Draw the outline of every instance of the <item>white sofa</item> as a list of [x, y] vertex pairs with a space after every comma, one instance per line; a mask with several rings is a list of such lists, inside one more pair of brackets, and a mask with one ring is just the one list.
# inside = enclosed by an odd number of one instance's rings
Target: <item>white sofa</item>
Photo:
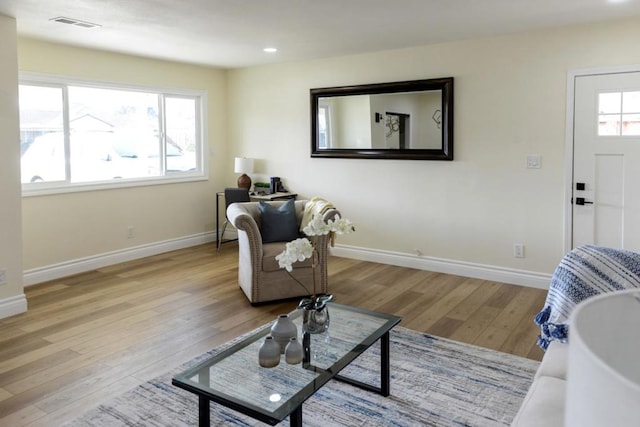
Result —
[[532, 384], [512, 424], [513, 427], [521, 427], [536, 426], [543, 427], [564, 426], [565, 413], [567, 370], [569, 354], [568, 333], [569, 318], [577, 304], [598, 294], [621, 291], [625, 289], [640, 288], [640, 253], [592, 245], [584, 245], [574, 249], [564, 256], [552, 277], [544, 308], [536, 317], [535, 322], [542, 327], [538, 343], [543, 348], [548, 347], [536, 373]]
[[528, 391], [518, 412], [512, 423], [512, 427], [541, 427], [562, 427], [564, 423], [564, 416], [566, 381], [568, 349], [568, 344], [552, 341], [548, 348], [535, 375], [534, 380]]

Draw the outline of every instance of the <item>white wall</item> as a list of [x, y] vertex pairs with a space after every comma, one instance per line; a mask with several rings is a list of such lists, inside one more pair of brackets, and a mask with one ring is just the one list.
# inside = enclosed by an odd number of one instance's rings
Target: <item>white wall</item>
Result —
[[[433, 117], [437, 110], [441, 112], [442, 97], [440, 93], [436, 91], [429, 91], [422, 95], [416, 105], [416, 113], [412, 117], [412, 122], [411, 126], [414, 133], [411, 138], [412, 148], [438, 149], [441, 146], [437, 144], [442, 140], [442, 124], [439, 128]], [[426, 118], [424, 121], [413, 118]]]
[[[64, 274], [74, 270], [66, 264], [83, 261], [87, 267], [95, 266], [86, 259], [110, 254], [111, 258], [95, 262], [112, 262], [128, 257], [139, 248], [164, 242], [174, 242], [190, 238], [187, 243], [209, 240], [215, 227], [215, 192], [234, 182], [232, 155], [228, 154], [226, 134], [226, 71], [65, 46], [28, 39], [19, 39], [18, 46], [20, 70], [127, 84], [206, 90], [208, 95], [207, 128], [210, 173], [208, 181], [30, 197], [23, 198], [23, 220], [24, 266], [27, 276], [27, 284], [48, 276], [40, 270], [50, 273], [58, 268]], [[135, 226], [135, 238], [127, 239], [127, 226]], [[230, 181], [223, 181], [227, 175]], [[121, 258], [116, 255], [125, 252]], [[168, 248], [176, 247], [168, 243]]]
[[[567, 72], [572, 69], [640, 63], [640, 51], [635, 47], [640, 39], [640, 20], [634, 19], [610, 23], [541, 31], [510, 36], [464, 41], [368, 54], [234, 70], [229, 74], [229, 143], [244, 155], [261, 159], [263, 176], [279, 175], [288, 187], [305, 197], [322, 196], [330, 200], [356, 225], [357, 233], [339, 238], [340, 253], [351, 256], [427, 267], [441, 262], [460, 271], [504, 271], [506, 281], [543, 283], [553, 271], [563, 253], [565, 116]], [[455, 77], [454, 162], [309, 158], [309, 88], [445, 77]], [[542, 169], [525, 169], [527, 154], [541, 154]], [[526, 258], [513, 258], [513, 243], [524, 243]]]
[[26, 311], [26, 300], [23, 292], [22, 277], [21, 204], [19, 163], [20, 154], [19, 145], [18, 106], [17, 100], [18, 94], [18, 72], [16, 42], [16, 20], [0, 14], [0, 85], [0, 163], [0, 268], [6, 272], [6, 284], [0, 284], [0, 318], [6, 317]]
[[[370, 124], [370, 117], [369, 96], [365, 95], [358, 95], [360, 96], [330, 98], [327, 103], [332, 107], [331, 116], [332, 120], [331, 127], [334, 131], [336, 135], [336, 139], [332, 141], [331, 148], [347, 148], [351, 147], [364, 148], [372, 148], [372, 138]], [[347, 122], [351, 125], [346, 126]]]

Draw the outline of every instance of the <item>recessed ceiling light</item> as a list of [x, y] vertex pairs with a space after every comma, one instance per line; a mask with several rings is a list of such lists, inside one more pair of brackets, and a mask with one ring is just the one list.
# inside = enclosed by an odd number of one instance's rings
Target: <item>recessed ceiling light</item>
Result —
[[92, 28], [101, 27], [101, 25], [75, 19], [66, 17], [58, 16], [60, 17], [51, 18], [50, 21], [54, 21], [60, 23], [72, 25], [84, 28]]
[[263, 49], [264, 52], [269, 53], [274, 53], [278, 51], [278, 49], [274, 47], [267, 47]]

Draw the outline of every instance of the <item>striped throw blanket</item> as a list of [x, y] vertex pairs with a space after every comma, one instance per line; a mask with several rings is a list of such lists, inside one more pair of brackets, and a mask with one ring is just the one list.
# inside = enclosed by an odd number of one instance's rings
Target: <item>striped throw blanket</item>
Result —
[[634, 288], [640, 288], [640, 253], [592, 245], [585, 245], [576, 248], [564, 256], [552, 277], [544, 308], [535, 318], [535, 322], [542, 328], [537, 343], [545, 351], [552, 340], [564, 342], [568, 340], [569, 327], [568, 322], [570, 315], [575, 306], [583, 300], [602, 293]]

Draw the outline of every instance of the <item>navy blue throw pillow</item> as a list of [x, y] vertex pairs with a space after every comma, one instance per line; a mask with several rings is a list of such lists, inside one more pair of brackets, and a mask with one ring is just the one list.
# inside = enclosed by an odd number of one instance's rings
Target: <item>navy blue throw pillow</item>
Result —
[[290, 199], [278, 208], [262, 201], [259, 204], [259, 209], [262, 215], [261, 224], [260, 229], [263, 243], [282, 242], [294, 240], [299, 237], [298, 230], [298, 226], [295, 209], [294, 199]]

